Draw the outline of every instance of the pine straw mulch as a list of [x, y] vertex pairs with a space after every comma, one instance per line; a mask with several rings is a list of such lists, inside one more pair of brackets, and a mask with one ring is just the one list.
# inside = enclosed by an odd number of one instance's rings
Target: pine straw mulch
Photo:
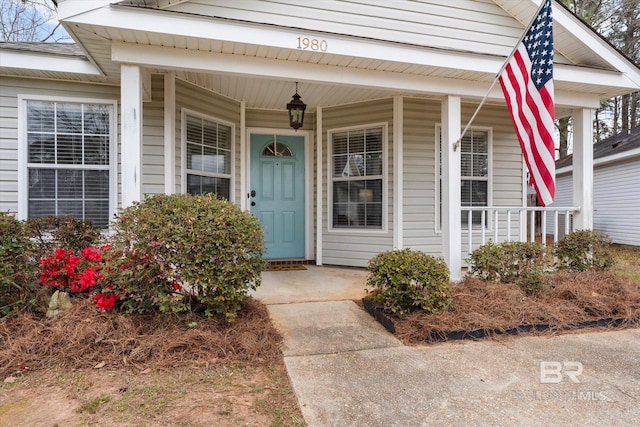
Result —
[[192, 315], [126, 315], [98, 310], [89, 300], [76, 300], [70, 311], [50, 320], [26, 313], [0, 319], [0, 378], [16, 373], [44, 369], [52, 366], [75, 369], [97, 367], [146, 369], [167, 368], [178, 366], [208, 366], [218, 364], [248, 363], [254, 365], [267, 365], [281, 359], [282, 337], [271, 324], [265, 305], [255, 300], [249, 300], [233, 323]]
[[397, 337], [406, 344], [422, 344], [432, 331], [444, 331], [488, 329], [505, 330], [522, 325], [549, 325], [549, 330], [545, 333], [555, 333], [571, 324], [605, 318], [625, 319], [621, 326], [631, 326], [640, 322], [640, 283], [627, 278], [607, 273], [593, 272], [572, 273], [560, 272], [549, 275], [552, 287], [546, 288], [539, 296], [528, 296], [516, 285], [482, 281], [477, 279], [468, 278], [451, 286], [453, 303], [451, 307], [439, 314], [432, 314], [415, 312], [402, 318], [393, 317]]

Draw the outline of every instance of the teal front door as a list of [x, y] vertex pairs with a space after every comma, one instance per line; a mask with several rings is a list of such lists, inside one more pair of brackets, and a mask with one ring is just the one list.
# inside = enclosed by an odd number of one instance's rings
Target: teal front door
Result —
[[271, 259], [305, 258], [305, 212], [304, 136], [250, 134], [250, 211], [259, 218], [265, 232], [266, 258]]

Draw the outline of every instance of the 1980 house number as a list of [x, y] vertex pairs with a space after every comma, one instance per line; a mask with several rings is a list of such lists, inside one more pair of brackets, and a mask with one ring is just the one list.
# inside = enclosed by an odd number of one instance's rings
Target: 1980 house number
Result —
[[305, 37], [298, 37], [297, 39], [298, 43], [297, 47], [298, 49], [307, 50], [326, 52], [328, 48], [328, 44], [326, 40], [322, 39], [309, 38]]

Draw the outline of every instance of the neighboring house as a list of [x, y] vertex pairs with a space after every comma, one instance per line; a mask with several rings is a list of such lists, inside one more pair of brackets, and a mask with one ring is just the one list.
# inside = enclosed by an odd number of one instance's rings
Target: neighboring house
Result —
[[[0, 43], [0, 209], [25, 218], [47, 214], [73, 214], [105, 226], [118, 210], [153, 194], [213, 191], [258, 215], [266, 230], [267, 257], [314, 260], [318, 264], [364, 266], [379, 251], [408, 247], [445, 257], [453, 277], [459, 277], [471, 235], [515, 238], [511, 231], [525, 228], [514, 219], [480, 227], [482, 220], [526, 205], [525, 167], [501, 90], [497, 84], [457, 150], [455, 141], [536, 11], [538, 1], [485, 0], [364, 2], [283, 0], [279, 1], [173, 0], [59, 1], [59, 18], [77, 45]], [[589, 151], [592, 144], [591, 121], [600, 100], [640, 89], [640, 70], [560, 4], [554, 3], [556, 117], [573, 115], [575, 152]], [[582, 208], [572, 218], [578, 228], [591, 228], [591, 189], [588, 184], [573, 203]], [[303, 128], [291, 130], [286, 107], [296, 89], [307, 107]], [[591, 165], [588, 154], [576, 166], [588, 183]], [[491, 207], [468, 218], [462, 206]]]
[[[637, 127], [627, 134], [619, 134], [598, 142], [593, 147], [594, 166], [593, 171], [593, 204], [594, 208], [593, 217], [593, 229], [609, 236], [614, 243], [640, 246], [640, 127]], [[562, 206], [572, 206], [573, 190], [573, 154], [556, 161], [557, 189], [557, 196], [554, 204]]]

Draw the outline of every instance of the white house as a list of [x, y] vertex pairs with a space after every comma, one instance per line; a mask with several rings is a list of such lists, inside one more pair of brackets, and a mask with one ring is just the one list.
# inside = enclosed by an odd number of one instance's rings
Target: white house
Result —
[[[152, 194], [213, 191], [258, 215], [266, 229], [267, 257], [312, 260], [319, 264], [362, 266], [379, 251], [409, 247], [445, 257], [454, 278], [459, 276], [468, 249], [484, 238], [511, 239], [525, 227], [505, 213], [526, 205], [525, 167], [500, 88], [496, 86], [458, 148], [454, 143], [537, 10], [538, 0], [416, 0], [412, 1], [196, 0], [59, 0], [59, 18], [76, 45], [0, 44], [0, 210], [15, 212], [21, 218], [46, 214], [72, 214], [105, 225], [119, 209]], [[577, 228], [592, 228], [592, 117], [601, 100], [640, 89], [640, 70], [558, 3], [554, 3], [556, 117], [573, 115], [575, 147], [573, 221]], [[303, 128], [291, 129], [286, 108], [296, 89], [307, 107]], [[486, 207], [468, 218], [465, 206]]]
[[[593, 217], [593, 229], [607, 235], [615, 243], [640, 246], [640, 126], [625, 134], [619, 134], [598, 142], [593, 147], [594, 168], [593, 173], [594, 186], [593, 199], [594, 212]], [[572, 203], [572, 184], [573, 156], [570, 155], [556, 162], [557, 186], [557, 194], [554, 204], [569, 207]]]

